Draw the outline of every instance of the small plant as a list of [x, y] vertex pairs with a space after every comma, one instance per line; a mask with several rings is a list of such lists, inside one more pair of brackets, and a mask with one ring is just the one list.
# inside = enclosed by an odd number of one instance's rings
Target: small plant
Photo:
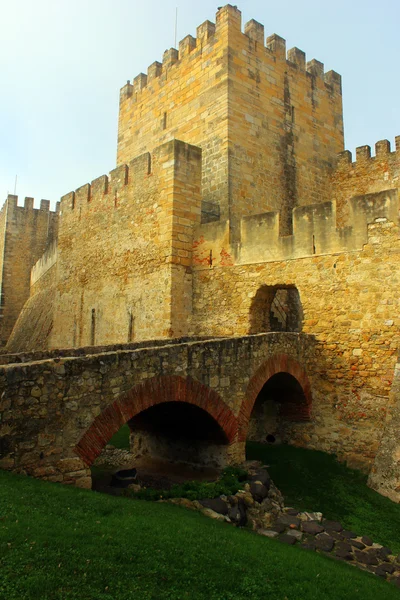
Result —
[[242, 482], [247, 479], [248, 475], [245, 470], [237, 467], [226, 467], [222, 472], [220, 478], [214, 482], [188, 481], [182, 484], [173, 485], [169, 490], [158, 490], [151, 488], [142, 489], [136, 492], [129, 489], [125, 490], [125, 495], [139, 499], [154, 501], [161, 499], [178, 498], [186, 498], [193, 501], [208, 498], [215, 498], [222, 495], [234, 495], [242, 486]]

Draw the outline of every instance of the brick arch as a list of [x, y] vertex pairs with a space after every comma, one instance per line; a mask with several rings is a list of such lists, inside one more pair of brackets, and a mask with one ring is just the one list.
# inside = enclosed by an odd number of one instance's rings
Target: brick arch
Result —
[[207, 412], [218, 424], [224, 433], [229, 444], [235, 440], [238, 430], [237, 418], [221, 398], [217, 392], [190, 377], [184, 378], [180, 376], [157, 376], [145, 380], [128, 391], [118, 398], [98, 415], [75, 447], [75, 452], [89, 467], [99, 455], [112, 436], [128, 421], [143, 411], [153, 406], [167, 402], [176, 401], [185, 402], [196, 406]]
[[302, 388], [306, 399], [306, 404], [301, 406], [301, 414], [299, 414], [299, 420], [306, 421], [310, 420], [312, 402], [311, 385], [304, 367], [295, 359], [285, 354], [276, 354], [270, 358], [260, 366], [250, 380], [246, 392], [245, 398], [241, 406], [239, 417], [239, 441], [246, 441], [249, 422], [254, 405], [260, 392], [267, 381], [274, 375], [281, 372], [290, 374], [298, 381]]

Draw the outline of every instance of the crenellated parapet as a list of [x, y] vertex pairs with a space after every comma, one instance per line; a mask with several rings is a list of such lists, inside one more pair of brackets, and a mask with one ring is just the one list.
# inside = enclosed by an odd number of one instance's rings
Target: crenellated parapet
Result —
[[9, 195], [0, 212], [0, 344], [6, 343], [23, 306], [29, 297], [30, 291], [30, 275], [32, 267], [55, 240], [57, 236], [59, 216], [59, 203], [57, 203], [55, 212], [50, 210], [50, 201], [41, 199], [39, 208], [35, 208], [33, 197], [26, 197], [22, 206], [18, 202], [18, 195]]
[[204, 53], [207, 55], [214, 44], [229, 32], [238, 35], [267, 60], [284, 61], [287, 68], [295, 69], [312, 77], [320, 79], [332, 90], [341, 94], [341, 76], [334, 71], [324, 72], [324, 64], [314, 58], [307, 62], [305, 52], [295, 47], [286, 51], [286, 43], [285, 39], [274, 33], [265, 38], [264, 25], [252, 19], [245, 24], [242, 32], [242, 25], [241, 12], [236, 6], [226, 5], [217, 11], [215, 24], [208, 20], [197, 27], [196, 36], [187, 35], [179, 43], [179, 49], [171, 48], [165, 51], [161, 62], [154, 62], [147, 68], [147, 74], [141, 73], [134, 77], [133, 82], [127, 81], [126, 85], [121, 88], [121, 102], [131, 97], [133, 102], [142, 100], [141, 92], [146, 92], [157, 84], [162, 85], [170, 77], [179, 78], [179, 71], [185, 60], [200, 60]]
[[293, 260], [316, 255], [327, 255], [360, 250], [369, 241], [368, 226], [378, 220], [385, 220], [398, 224], [399, 198], [398, 190], [391, 189], [383, 192], [354, 197], [349, 201], [349, 209], [351, 216], [351, 224], [346, 227], [339, 227], [337, 222], [336, 203], [330, 202], [300, 207], [293, 210], [293, 235], [283, 236], [279, 234], [279, 212], [272, 212], [246, 217], [241, 220], [241, 244], [235, 247], [229, 244], [229, 222], [217, 222], [205, 224], [198, 228], [195, 235], [193, 264], [198, 267], [225, 267], [233, 265]]
[[35, 201], [33, 197], [25, 197], [23, 205], [19, 204], [19, 199], [17, 195], [9, 194], [2, 208], [2, 211], [5, 210], [10, 214], [16, 214], [16, 210], [21, 214], [28, 213], [34, 211], [46, 214], [49, 213], [55, 214], [59, 212], [61, 203], [57, 202], [55, 211], [50, 211], [50, 201], [45, 199], [40, 200], [39, 208], [34, 208]]
[[341, 152], [337, 158], [337, 165], [331, 177], [332, 199], [337, 203], [338, 221], [341, 226], [351, 224], [348, 199], [354, 196], [377, 193], [393, 188], [398, 190], [400, 186], [400, 136], [396, 136], [395, 141], [395, 147], [392, 152], [391, 143], [386, 139], [378, 141], [375, 145], [375, 152], [373, 156], [369, 145], [357, 147], [355, 157], [348, 151]]
[[[357, 147], [355, 161], [353, 161], [353, 156], [351, 152], [346, 150], [338, 154], [338, 164], [337, 169], [341, 171], [348, 169], [353, 169], [369, 167], [373, 167], [375, 162], [384, 161], [396, 163], [400, 163], [400, 135], [395, 137], [395, 148], [392, 152], [390, 141], [386, 139], [376, 142], [375, 147], [375, 156], [372, 155], [371, 148], [369, 145], [365, 145]], [[366, 165], [366, 161], [368, 161], [368, 165]]]
[[107, 208], [116, 208], [118, 205], [118, 199], [125, 188], [138, 186], [153, 176], [152, 165], [152, 156], [149, 152], [144, 154], [134, 159], [128, 164], [121, 165], [114, 169], [107, 175], [103, 175], [95, 179], [90, 183], [84, 184], [77, 189], [64, 195], [61, 199], [61, 211], [64, 216], [70, 213], [79, 215], [86, 210], [95, 207], [103, 206]]

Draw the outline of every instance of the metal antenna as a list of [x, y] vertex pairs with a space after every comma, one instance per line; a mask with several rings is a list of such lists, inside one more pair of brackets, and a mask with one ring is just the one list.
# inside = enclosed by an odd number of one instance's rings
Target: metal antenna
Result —
[[177, 46], [177, 31], [178, 13], [178, 7], [176, 7], [175, 24], [175, 31], [174, 48], [178, 47]]
[[15, 177], [14, 193], [14, 195], [16, 195], [17, 179], [17, 174]]

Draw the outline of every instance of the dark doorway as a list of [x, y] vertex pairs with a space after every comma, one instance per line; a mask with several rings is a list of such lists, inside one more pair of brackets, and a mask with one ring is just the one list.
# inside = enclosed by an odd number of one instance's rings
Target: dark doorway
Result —
[[269, 286], [265, 285], [260, 287], [253, 299], [250, 309], [249, 322], [249, 333], [253, 334], [267, 332], [301, 332], [302, 328], [303, 314], [299, 292], [294, 286]]

